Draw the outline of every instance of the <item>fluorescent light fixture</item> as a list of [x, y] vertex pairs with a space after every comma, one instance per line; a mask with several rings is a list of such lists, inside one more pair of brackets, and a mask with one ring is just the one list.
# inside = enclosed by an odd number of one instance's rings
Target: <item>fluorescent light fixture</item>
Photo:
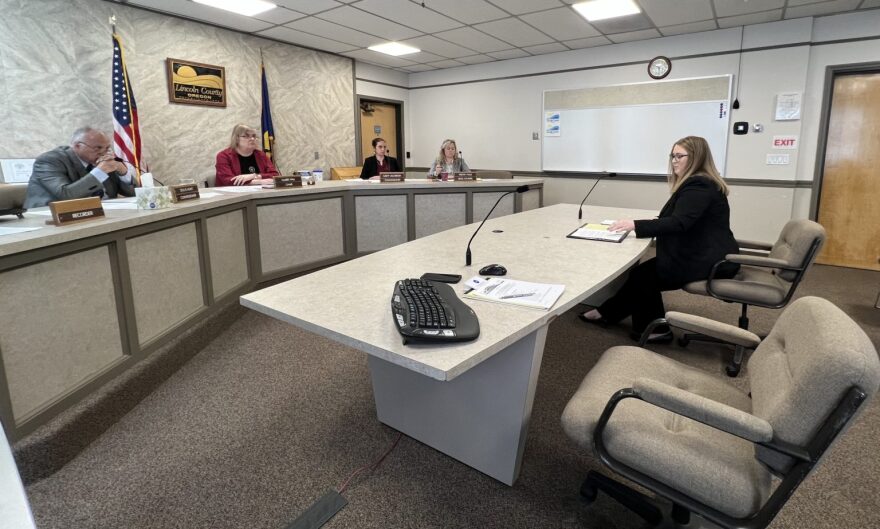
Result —
[[420, 52], [420, 49], [396, 42], [389, 42], [387, 43], [368, 47], [367, 49], [393, 56], [400, 56]]
[[252, 16], [269, 10], [277, 7], [275, 4], [261, 0], [193, 0], [194, 2], [225, 10], [246, 16]]
[[633, 0], [592, 0], [590, 1], [574, 4], [572, 6], [578, 13], [590, 22], [640, 13], [640, 8], [635, 4]]

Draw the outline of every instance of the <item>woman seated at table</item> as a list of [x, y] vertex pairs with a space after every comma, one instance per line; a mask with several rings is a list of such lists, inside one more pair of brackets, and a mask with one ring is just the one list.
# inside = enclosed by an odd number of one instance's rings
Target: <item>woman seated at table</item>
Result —
[[451, 139], [445, 139], [441, 145], [439, 156], [435, 160], [427, 175], [428, 178], [439, 178], [443, 175], [450, 175], [457, 172], [466, 172], [471, 171], [464, 160], [460, 157], [455, 140]]
[[258, 132], [252, 127], [242, 124], [238, 124], [233, 129], [229, 147], [219, 152], [216, 157], [216, 186], [251, 185], [257, 185], [272, 182], [272, 177], [280, 174], [271, 160], [263, 151], [258, 149]]
[[360, 178], [365, 180], [378, 175], [382, 172], [398, 172], [402, 170], [399, 162], [394, 157], [386, 156], [387, 145], [385, 140], [377, 137], [372, 140], [372, 146], [374, 150], [374, 155], [366, 158], [361, 171]]
[[[716, 168], [708, 143], [703, 137], [690, 136], [680, 140], [673, 145], [670, 156], [668, 181], [671, 189], [671, 196], [656, 219], [634, 220], [618, 220], [609, 227], [610, 231], [633, 230], [638, 238], [656, 237], [656, 257], [641, 263], [632, 270], [622, 288], [611, 298], [597, 308], [578, 315], [584, 322], [604, 324], [615, 323], [632, 315], [633, 339], [638, 339], [650, 322], [665, 315], [661, 292], [679, 289], [687, 283], [707, 279], [714, 265], [728, 254], [736, 254], [739, 250], [729, 225], [730, 208], [727, 198], [728, 188]], [[649, 337], [650, 342], [672, 341], [671, 329], [658, 327]], [[715, 272], [718, 278], [730, 278], [737, 274], [740, 265], [726, 263]]]

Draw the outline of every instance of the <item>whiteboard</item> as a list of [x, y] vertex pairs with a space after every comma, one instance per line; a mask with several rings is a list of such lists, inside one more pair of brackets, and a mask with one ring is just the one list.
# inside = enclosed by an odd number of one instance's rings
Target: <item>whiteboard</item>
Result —
[[559, 115], [558, 130], [548, 134], [545, 123], [542, 145], [542, 169], [546, 171], [607, 172], [651, 174], [668, 174], [668, 156], [675, 141], [690, 135], [704, 137], [709, 144], [717, 167], [721, 173], [725, 173], [729, 121], [728, 100], [712, 101], [686, 102], [557, 110], [545, 108], [545, 113], [551, 111]]

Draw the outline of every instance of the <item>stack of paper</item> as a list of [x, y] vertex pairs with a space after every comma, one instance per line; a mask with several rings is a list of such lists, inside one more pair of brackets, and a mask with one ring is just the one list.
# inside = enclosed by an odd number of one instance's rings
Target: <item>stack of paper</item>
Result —
[[620, 242], [628, 235], [629, 231], [619, 232], [612, 232], [608, 231], [609, 226], [602, 224], [587, 223], [585, 224], [568, 235], [569, 238], [576, 238], [590, 240], [596, 240], [614, 242]]
[[539, 309], [548, 310], [554, 305], [564, 290], [564, 285], [536, 283], [500, 278], [490, 278], [476, 288], [464, 294], [466, 298], [502, 303], [506, 303]]

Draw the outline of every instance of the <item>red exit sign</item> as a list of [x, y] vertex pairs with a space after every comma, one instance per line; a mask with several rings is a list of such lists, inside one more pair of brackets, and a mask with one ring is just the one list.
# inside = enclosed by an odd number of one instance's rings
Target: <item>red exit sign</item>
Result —
[[798, 137], [793, 135], [789, 136], [774, 136], [773, 138], [772, 147], [775, 149], [797, 149]]

